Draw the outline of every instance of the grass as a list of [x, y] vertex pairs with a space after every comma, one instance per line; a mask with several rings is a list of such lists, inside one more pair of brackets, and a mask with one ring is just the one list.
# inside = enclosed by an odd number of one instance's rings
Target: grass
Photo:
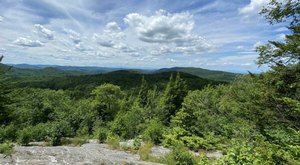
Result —
[[14, 153], [13, 144], [9, 143], [4, 143], [0, 144], [0, 153], [6, 155], [4, 156], [9, 156], [13, 154]]
[[108, 134], [106, 141], [109, 146], [113, 149], [119, 149], [120, 148], [120, 144], [118, 143], [120, 143], [120, 139], [119, 136], [115, 135], [110, 133], [111, 134]]
[[85, 138], [76, 137], [74, 138], [62, 138], [61, 141], [61, 145], [69, 145], [76, 146], [80, 146], [86, 143], [87, 143], [87, 139]]

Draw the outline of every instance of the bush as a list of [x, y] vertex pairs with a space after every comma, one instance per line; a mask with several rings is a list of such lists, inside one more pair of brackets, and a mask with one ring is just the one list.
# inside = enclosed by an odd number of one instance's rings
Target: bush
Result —
[[131, 149], [138, 150], [142, 145], [142, 140], [138, 138], [135, 138], [133, 142], [133, 148]]
[[142, 136], [145, 141], [148, 141], [153, 143], [157, 145], [158, 144], [160, 144], [163, 138], [162, 135], [164, 131], [164, 126], [160, 121], [156, 120], [151, 120], [148, 124], [148, 125], [144, 132]]
[[140, 134], [142, 130], [141, 128], [141, 124], [144, 122], [142, 113], [144, 109], [140, 107], [137, 105], [133, 105], [130, 110], [126, 112], [119, 112], [115, 119], [112, 123], [111, 128], [112, 132], [116, 134], [125, 139], [131, 139], [135, 137]]
[[37, 141], [41, 141], [45, 140], [48, 136], [48, 134], [47, 130], [48, 126], [47, 125], [42, 123], [35, 126], [31, 126], [24, 128], [20, 131], [18, 133], [18, 143], [22, 144], [23, 145], [28, 145], [29, 142]]
[[98, 139], [100, 143], [106, 142], [105, 141], [107, 138], [109, 132], [108, 129], [104, 128], [97, 128], [94, 133], [94, 137]]
[[56, 122], [52, 124], [49, 134], [50, 136], [50, 141], [51, 145], [56, 146], [56, 145], [60, 145], [61, 143], [61, 138], [63, 137], [67, 137], [72, 135], [74, 131], [73, 130], [69, 125], [67, 122], [62, 121], [60, 122]]
[[113, 149], [118, 149], [120, 146], [120, 140], [119, 136], [115, 135], [111, 133], [109, 135], [108, 133], [107, 140], [106, 141], [109, 146]]
[[32, 129], [33, 131], [32, 127], [27, 127], [18, 132], [18, 143], [22, 145], [28, 145], [30, 141], [31, 142], [33, 139], [33, 133]]
[[0, 154], [5, 154], [3, 155], [9, 156], [14, 152], [13, 145], [9, 143], [3, 143], [1, 144], [0, 145]]
[[178, 145], [179, 146], [174, 147], [171, 155], [174, 160], [175, 160], [176, 164], [177, 165], [191, 165], [196, 164], [195, 160], [194, 160], [193, 156], [187, 149], [182, 146]]
[[16, 129], [14, 125], [9, 125], [5, 127], [0, 127], [0, 143], [2, 143], [8, 140], [14, 141], [16, 138]]
[[84, 136], [88, 136], [89, 134], [89, 128], [87, 126], [83, 126], [79, 128], [76, 132], [77, 136], [83, 137]]

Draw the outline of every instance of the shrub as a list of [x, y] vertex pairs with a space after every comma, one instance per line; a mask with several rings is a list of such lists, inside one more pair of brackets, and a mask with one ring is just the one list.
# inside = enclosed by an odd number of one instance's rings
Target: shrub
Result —
[[86, 136], [90, 135], [89, 134], [89, 128], [87, 126], [83, 126], [79, 128], [76, 132], [77, 135], [81, 137]]
[[7, 156], [11, 155], [14, 151], [13, 146], [12, 144], [8, 143], [4, 143], [0, 144], [0, 154], [3, 154]]
[[0, 143], [2, 143], [6, 141], [7, 140], [13, 140], [11, 141], [15, 140], [16, 136], [16, 129], [14, 125], [9, 125], [5, 127], [0, 127]]
[[138, 138], [135, 138], [133, 142], [133, 148], [134, 150], [138, 150], [142, 145], [142, 140]]
[[164, 126], [160, 121], [156, 120], [151, 120], [148, 124], [148, 125], [144, 132], [142, 136], [145, 141], [148, 141], [153, 143], [156, 144], [156, 145], [161, 143], [163, 137], [162, 136], [162, 135], [164, 131]]
[[151, 150], [153, 146], [154, 145], [150, 143], [146, 143], [146, 144], [140, 147], [138, 151], [139, 156], [140, 154], [140, 159], [143, 160], [147, 160], [151, 159], [150, 152], [151, 154]]
[[185, 148], [183, 146], [177, 145], [179, 146], [174, 147], [171, 156], [172, 154], [172, 158], [176, 161], [176, 165], [191, 165], [196, 164], [192, 154]]
[[109, 132], [108, 129], [104, 128], [97, 128], [94, 133], [95, 139], [96, 137], [99, 141], [101, 143], [105, 142], [105, 141], [107, 138]]
[[113, 149], [118, 149], [120, 146], [120, 140], [119, 136], [115, 135], [111, 133], [109, 133], [107, 137], [107, 140], [106, 141], [109, 146]]
[[22, 145], [28, 145], [29, 142], [33, 140], [33, 133], [32, 129], [33, 131], [32, 127], [27, 127], [18, 132], [18, 143]]
[[60, 145], [61, 143], [61, 139], [62, 137], [66, 137], [72, 135], [73, 131], [72, 129], [67, 122], [62, 121], [60, 122], [56, 122], [52, 124], [49, 134], [50, 136], [50, 141], [51, 145], [56, 146], [56, 145]]

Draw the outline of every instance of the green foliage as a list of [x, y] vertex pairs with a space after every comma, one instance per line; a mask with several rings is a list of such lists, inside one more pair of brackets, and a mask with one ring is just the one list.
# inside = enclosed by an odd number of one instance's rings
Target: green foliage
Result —
[[60, 145], [67, 145], [76, 146], [80, 146], [86, 143], [87, 143], [87, 139], [86, 138], [76, 137], [74, 138], [61, 138], [60, 141]]
[[92, 91], [92, 95], [96, 96], [95, 97], [94, 103], [93, 103], [99, 114], [102, 119], [103, 117], [103, 120], [112, 120], [118, 112], [120, 108], [120, 102], [123, 97], [124, 97], [124, 93], [121, 91], [120, 87], [112, 84], [104, 84], [97, 87]]
[[10, 124], [12, 125], [4, 126], [0, 127], [0, 143], [2, 143], [8, 140], [9, 141], [14, 141], [16, 139], [17, 135], [16, 136], [17, 129], [14, 125]]
[[262, 46], [258, 47], [257, 50], [260, 54], [258, 64], [267, 64], [272, 65], [282, 66], [290, 64], [296, 64], [300, 62], [299, 59], [300, 47], [299, 49], [300, 41], [300, 26], [299, 22], [300, 10], [299, 11], [300, 6], [300, 2], [296, 0], [288, 0], [282, 3], [275, 0], [272, 0], [269, 5], [262, 10], [261, 14], [264, 14], [268, 20], [272, 23], [276, 23], [285, 21], [289, 21], [290, 25], [289, 24], [288, 28], [292, 33], [286, 36], [285, 42], [271, 41], [270, 40], [269, 44]]
[[260, 138], [255, 141], [251, 141], [251, 140], [246, 141], [243, 139], [234, 139], [230, 142], [230, 146], [228, 150], [227, 149], [227, 154], [219, 160], [219, 164], [274, 164], [296, 164], [298, 163], [296, 162], [300, 160], [295, 160], [292, 155], [288, 152], [280, 148], [279, 146], [271, 144], [270, 143], [265, 141], [261, 138]]
[[142, 131], [142, 124], [144, 121], [143, 116], [143, 111], [144, 109], [140, 107], [139, 106], [138, 104], [134, 104], [129, 111], [123, 112], [125, 111], [120, 112], [116, 117], [112, 124], [111, 125], [111, 131], [116, 134], [123, 138], [128, 139], [134, 138], [135, 136], [139, 135]]
[[7, 143], [0, 143], [0, 154], [4, 154], [5, 156], [9, 156], [14, 153], [13, 144]]
[[179, 144], [175, 146], [172, 151], [171, 154], [167, 155], [166, 158], [163, 158], [162, 162], [167, 164], [182, 165], [196, 165], [197, 163], [195, 158], [185, 147], [180, 144]]
[[112, 133], [109, 133], [106, 140], [107, 144], [113, 149], [118, 149], [120, 146], [120, 137]]
[[181, 104], [183, 100], [187, 93], [187, 90], [186, 83], [182, 78], [181, 80], [180, 75], [178, 71], [175, 81], [174, 79], [173, 81], [173, 75], [171, 75], [170, 79], [162, 96], [159, 103], [158, 108], [158, 116], [161, 121], [163, 121], [164, 124], [168, 125], [171, 119], [177, 112], [181, 107]]
[[142, 136], [145, 141], [151, 142], [157, 145], [157, 144], [161, 144], [160, 143], [163, 138], [162, 136], [164, 132], [164, 125], [158, 120], [152, 120], [145, 124], [147, 125], [147, 126], [144, 131]]
[[153, 158], [150, 156], [151, 150], [153, 146], [153, 144], [151, 143], [146, 143], [140, 147], [138, 151], [138, 153], [140, 157], [141, 160], [146, 160], [144, 161], [150, 160]]
[[143, 108], [144, 107], [148, 104], [148, 93], [149, 87], [147, 82], [143, 76], [141, 85], [138, 95], [139, 102]]
[[96, 137], [99, 141], [101, 143], [105, 142], [107, 138], [109, 131], [108, 129], [104, 128], [97, 128], [94, 133], [95, 139]]
[[50, 139], [50, 141], [51, 145], [56, 146], [61, 144], [61, 138], [66, 137], [70, 137], [74, 131], [72, 129], [68, 123], [64, 121], [59, 121], [61, 122], [55, 122], [51, 124], [51, 127], [49, 131]]
[[187, 73], [193, 75], [203, 78], [211, 80], [219, 81], [223, 81], [230, 82], [234, 80], [237, 75], [237, 74], [221, 71], [209, 70], [200, 68], [188, 67], [176, 67], [172, 68], [162, 69], [158, 70], [158, 72], [167, 72], [174, 71], [183, 73]]

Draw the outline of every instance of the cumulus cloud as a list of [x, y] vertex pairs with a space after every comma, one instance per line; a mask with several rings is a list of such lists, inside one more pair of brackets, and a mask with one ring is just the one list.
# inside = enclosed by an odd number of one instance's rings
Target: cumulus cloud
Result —
[[123, 38], [124, 40], [125, 34], [116, 22], [111, 22], [107, 23], [103, 32], [104, 33], [99, 34], [95, 33], [93, 36], [93, 39], [100, 45], [104, 47], [117, 48], [117, 49], [125, 47], [125, 45], [126, 44], [122, 43]]
[[14, 44], [25, 47], [42, 47], [44, 44], [38, 40], [32, 40], [28, 38], [22, 37], [20, 37], [14, 41], [13, 42]]
[[63, 31], [68, 34], [70, 39], [76, 44], [80, 43], [81, 41], [81, 35], [75, 31], [71, 29], [65, 29], [64, 27]]
[[109, 22], [108, 24], [107, 22], [106, 28], [107, 30], [112, 31], [120, 31], [121, 29], [117, 23], [115, 22]]
[[[190, 54], [204, 52], [212, 49], [215, 47], [203, 38], [193, 33], [195, 23], [192, 15], [188, 12], [176, 13], [172, 14], [167, 12], [163, 10], [158, 10], [155, 15], [149, 16], [142, 15], [137, 13], [133, 13], [129, 14], [124, 18], [124, 22], [137, 33], [139, 40], [147, 43], [160, 44], [169, 44], [172, 51]], [[169, 52], [169, 49], [163, 48], [161, 53], [165, 52]]]
[[39, 24], [35, 24], [34, 27], [37, 29], [39, 33], [48, 39], [51, 40], [54, 38], [54, 31], [52, 31]]
[[194, 26], [193, 16], [188, 13], [179, 13], [171, 14], [161, 10], [154, 15], [149, 17], [136, 13], [132, 13], [127, 15], [124, 19], [125, 23], [134, 28], [142, 41], [149, 42], [158, 43], [175, 42], [179, 42], [186, 39], [186, 37], [190, 37], [191, 31], [193, 30]]
[[239, 12], [242, 14], [250, 15], [254, 14], [258, 14], [259, 12], [263, 7], [264, 6], [268, 4], [269, 2], [269, 0], [251, 0], [250, 3], [242, 8], [239, 9]]
[[1, 15], [0, 18], [0, 22], [3, 22], [4, 19]]

